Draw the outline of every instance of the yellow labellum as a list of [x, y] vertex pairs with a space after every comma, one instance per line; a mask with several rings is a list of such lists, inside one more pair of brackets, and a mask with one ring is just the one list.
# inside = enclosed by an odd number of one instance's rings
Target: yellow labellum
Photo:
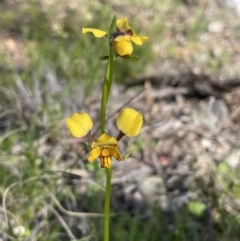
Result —
[[89, 156], [88, 161], [92, 162], [93, 161], [100, 156], [101, 152], [101, 147], [96, 147], [92, 149]]
[[131, 41], [131, 39], [127, 36], [119, 36], [115, 38], [111, 44], [112, 49], [113, 47], [114, 52], [120, 56], [129, 56], [131, 55], [133, 51], [133, 47]]

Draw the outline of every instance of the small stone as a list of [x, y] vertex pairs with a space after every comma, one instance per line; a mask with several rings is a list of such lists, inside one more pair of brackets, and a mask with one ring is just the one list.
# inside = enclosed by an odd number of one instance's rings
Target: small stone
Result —
[[230, 167], [235, 168], [239, 167], [240, 165], [240, 151], [237, 151], [235, 152], [229, 156], [226, 160], [226, 161]]
[[13, 227], [12, 231], [15, 237], [19, 237], [19, 238], [24, 236], [24, 235], [26, 231], [25, 227], [21, 226], [16, 226], [14, 227]]
[[222, 33], [224, 29], [224, 23], [221, 21], [215, 21], [211, 22], [208, 26], [208, 31], [212, 33]]

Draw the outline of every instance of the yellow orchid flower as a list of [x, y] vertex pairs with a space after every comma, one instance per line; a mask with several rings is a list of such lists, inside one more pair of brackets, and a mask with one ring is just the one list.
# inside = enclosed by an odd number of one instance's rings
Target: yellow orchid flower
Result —
[[[91, 145], [91, 151], [89, 156], [88, 161], [92, 162], [94, 160], [99, 157], [100, 159], [100, 163], [101, 167], [111, 168], [112, 162], [112, 156], [119, 161], [123, 159], [121, 154], [118, 148], [118, 141], [125, 135], [131, 137], [138, 135], [142, 126], [143, 122], [143, 118], [141, 114], [137, 111], [131, 108], [124, 108], [119, 114], [117, 118], [117, 125], [120, 131], [117, 138], [110, 136], [104, 133], [98, 138], [93, 141]], [[72, 135], [79, 138], [89, 134], [90, 137], [90, 131], [93, 127], [93, 123], [91, 117], [86, 113], [75, 113], [69, 118], [67, 118], [66, 124]]]
[[116, 138], [110, 136], [105, 133], [104, 133], [97, 139], [93, 141], [91, 146], [92, 150], [91, 149], [90, 155], [88, 159], [91, 162], [97, 158], [98, 156], [100, 159], [100, 164], [102, 168], [104, 167], [111, 168], [112, 163], [111, 158], [112, 157], [113, 157], [119, 161], [122, 160], [122, 157], [118, 149], [118, 142], [116, 139]]
[[[129, 26], [127, 18], [121, 18], [116, 21], [116, 32], [112, 33], [111, 34], [109, 38], [109, 42], [115, 53], [119, 56], [126, 58], [132, 55], [133, 49], [132, 43], [134, 43], [138, 45], [141, 45], [148, 40], [148, 37], [144, 36], [138, 36], [130, 26]], [[93, 33], [95, 37], [100, 38], [106, 36], [107, 36], [107, 32], [99, 29], [89, 28], [82, 28], [82, 33], [84, 34], [89, 33]]]

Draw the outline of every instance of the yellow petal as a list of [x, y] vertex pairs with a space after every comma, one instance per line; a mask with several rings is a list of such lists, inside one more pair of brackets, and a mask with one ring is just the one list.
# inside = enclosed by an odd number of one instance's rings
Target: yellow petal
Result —
[[93, 141], [91, 147], [92, 149], [96, 147], [108, 145], [113, 145], [118, 146], [118, 140], [117, 142], [116, 138], [110, 136], [105, 133], [103, 133], [99, 138]]
[[100, 156], [101, 152], [101, 147], [95, 147], [97, 148], [93, 148], [90, 153], [88, 160], [89, 161], [91, 162]]
[[112, 41], [111, 46], [113, 48], [114, 52], [120, 56], [130, 56], [132, 54], [133, 50], [133, 48], [130, 37], [128, 36], [118, 36]]
[[108, 33], [99, 29], [89, 28], [82, 28], [82, 33], [84, 34], [89, 33], [89, 32], [94, 34], [95, 37], [99, 38], [103, 37]]
[[105, 167], [110, 169], [112, 164], [111, 159], [108, 155], [107, 157], [102, 157], [100, 158], [100, 162], [101, 168], [104, 168]]
[[110, 155], [117, 159], [119, 161], [123, 159], [121, 155], [121, 154], [116, 146], [109, 146], [109, 149]]
[[131, 28], [128, 23], [128, 20], [125, 18], [120, 18], [122, 19], [118, 19], [116, 22], [116, 27], [122, 32], [124, 32], [130, 30]]
[[135, 36], [131, 36], [131, 40], [136, 44], [139, 45], [141, 45], [148, 40], [148, 37], [144, 36], [140, 36], [134, 35]]
[[126, 108], [122, 110], [118, 116], [117, 121], [117, 125], [120, 131], [121, 131], [126, 135], [129, 137], [135, 136], [139, 134], [141, 128], [143, 123], [143, 119], [142, 114], [135, 110], [131, 108]]
[[110, 153], [109, 146], [105, 146], [107, 147], [102, 147], [101, 150], [101, 156], [106, 156], [104, 157], [109, 156], [110, 156]]
[[93, 125], [93, 123], [91, 117], [86, 113], [75, 113], [69, 118], [67, 118], [66, 123], [67, 126], [73, 136], [79, 138], [84, 136], [92, 129]]

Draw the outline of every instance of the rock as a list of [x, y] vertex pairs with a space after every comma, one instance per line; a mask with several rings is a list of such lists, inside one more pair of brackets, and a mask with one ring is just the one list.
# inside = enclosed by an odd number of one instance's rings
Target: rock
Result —
[[224, 29], [224, 23], [221, 21], [215, 21], [211, 22], [208, 26], [208, 31], [212, 33], [222, 33]]

